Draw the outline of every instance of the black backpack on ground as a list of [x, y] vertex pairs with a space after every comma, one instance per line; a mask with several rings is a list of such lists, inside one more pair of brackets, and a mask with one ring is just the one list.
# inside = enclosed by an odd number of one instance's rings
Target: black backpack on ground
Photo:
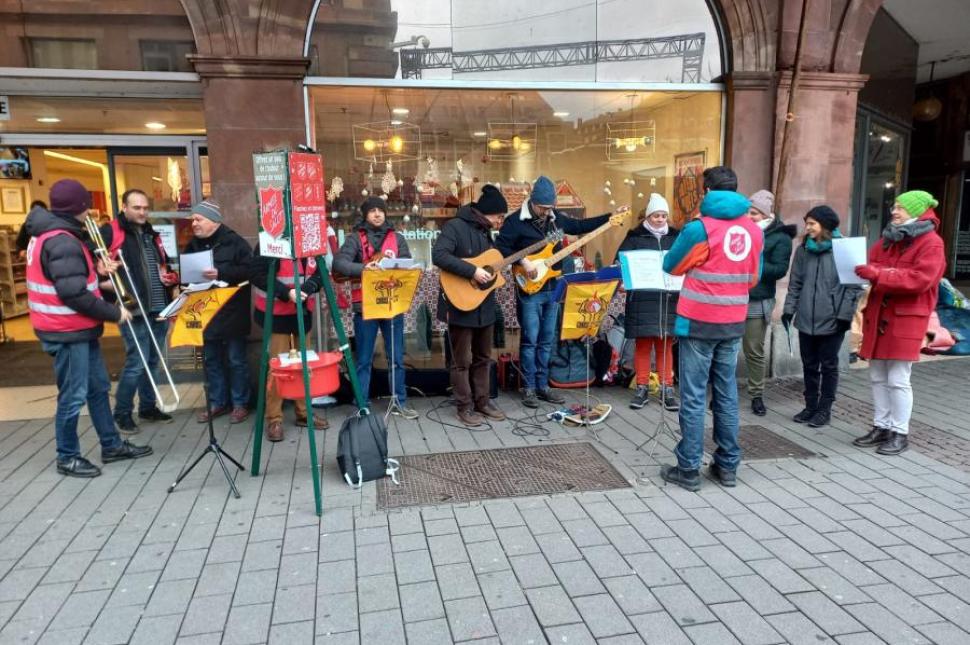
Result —
[[365, 482], [389, 476], [397, 483], [397, 472], [400, 467], [398, 461], [387, 457], [387, 430], [382, 417], [377, 414], [360, 412], [345, 420], [340, 430], [338, 438], [337, 457], [338, 465], [345, 480], [351, 487], [358, 488]]

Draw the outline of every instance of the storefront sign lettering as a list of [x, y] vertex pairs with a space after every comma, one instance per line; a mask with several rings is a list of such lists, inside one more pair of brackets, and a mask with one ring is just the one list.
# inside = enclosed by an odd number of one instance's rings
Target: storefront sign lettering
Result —
[[5, 121], [10, 120], [11, 116], [9, 99], [8, 96], [0, 96], [0, 121]]
[[440, 230], [428, 230], [423, 229], [419, 230], [410, 230], [400, 231], [400, 233], [406, 240], [435, 240], [440, 236], [441, 232]]

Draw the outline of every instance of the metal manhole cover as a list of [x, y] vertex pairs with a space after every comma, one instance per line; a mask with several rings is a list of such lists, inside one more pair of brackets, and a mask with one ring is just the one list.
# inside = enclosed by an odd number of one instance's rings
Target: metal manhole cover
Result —
[[630, 487], [629, 483], [590, 443], [579, 442], [550, 445], [408, 456], [401, 457], [401, 485], [396, 485], [386, 478], [377, 483], [378, 507], [384, 509], [409, 506], [459, 503], [478, 500], [570, 492], [604, 490]]
[[[817, 454], [759, 425], [741, 425], [739, 429], [739, 443], [742, 450], [742, 459], [746, 461], [765, 459], [794, 458], [800, 458], [817, 456]], [[705, 431], [705, 450], [712, 455], [716, 447], [710, 432]]]

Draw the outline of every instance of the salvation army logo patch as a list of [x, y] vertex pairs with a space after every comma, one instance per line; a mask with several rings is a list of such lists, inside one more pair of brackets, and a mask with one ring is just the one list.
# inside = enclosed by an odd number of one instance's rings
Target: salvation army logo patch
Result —
[[748, 257], [752, 247], [752, 242], [750, 234], [743, 226], [735, 225], [729, 228], [726, 233], [723, 244], [723, 249], [726, 256], [733, 261], [741, 261]]
[[274, 238], [278, 238], [283, 232], [285, 227], [285, 216], [282, 189], [274, 187], [259, 188], [260, 214], [260, 220], [263, 230]]

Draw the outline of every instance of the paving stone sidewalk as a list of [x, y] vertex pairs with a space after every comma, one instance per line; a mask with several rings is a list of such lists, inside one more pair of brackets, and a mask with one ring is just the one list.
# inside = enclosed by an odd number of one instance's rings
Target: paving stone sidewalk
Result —
[[[707, 480], [700, 494], [663, 486], [657, 476], [659, 464], [671, 461], [672, 436], [650, 440], [663, 419], [676, 429], [676, 418], [652, 403], [640, 412], [626, 408], [628, 392], [594, 389], [593, 394], [616, 407], [595, 434], [545, 423], [546, 434], [513, 420], [478, 433], [446, 425], [452, 412], [439, 399], [411, 400], [423, 416], [415, 423], [393, 418], [390, 430], [392, 455], [589, 441], [634, 485], [630, 489], [384, 511], [377, 508], [375, 483], [355, 492], [340, 481], [334, 458], [338, 425], [348, 409], [330, 410], [333, 429], [316, 435], [324, 451], [324, 517], [314, 515], [306, 437], [288, 426], [285, 442], [264, 446], [262, 476], [236, 475], [242, 499], [231, 498], [221, 472], [209, 459], [170, 495], [165, 488], [203, 446], [203, 431], [187, 408], [169, 425], [147, 426], [138, 438], [156, 448], [152, 458], [108, 465], [94, 481], [63, 478], [54, 473], [51, 420], [0, 422], [0, 643], [152, 643], [541, 643], [773, 644], [970, 643], [970, 425], [964, 408], [970, 397], [966, 359], [922, 363], [914, 369], [917, 426], [912, 449], [899, 458], [884, 458], [849, 444], [865, 427], [870, 398], [865, 369], [845, 373], [833, 425], [820, 433], [792, 422], [799, 386], [786, 381], [770, 384], [765, 419], [742, 413], [742, 423], [761, 425], [819, 455], [811, 458], [746, 462], [736, 489], [724, 489]], [[220, 424], [216, 430], [227, 451], [248, 465], [252, 449], [249, 427]], [[97, 462], [95, 433], [85, 426], [82, 443]], [[523, 419], [515, 400], [503, 395], [499, 405]], [[198, 406], [199, 393], [193, 390], [184, 400]]]

